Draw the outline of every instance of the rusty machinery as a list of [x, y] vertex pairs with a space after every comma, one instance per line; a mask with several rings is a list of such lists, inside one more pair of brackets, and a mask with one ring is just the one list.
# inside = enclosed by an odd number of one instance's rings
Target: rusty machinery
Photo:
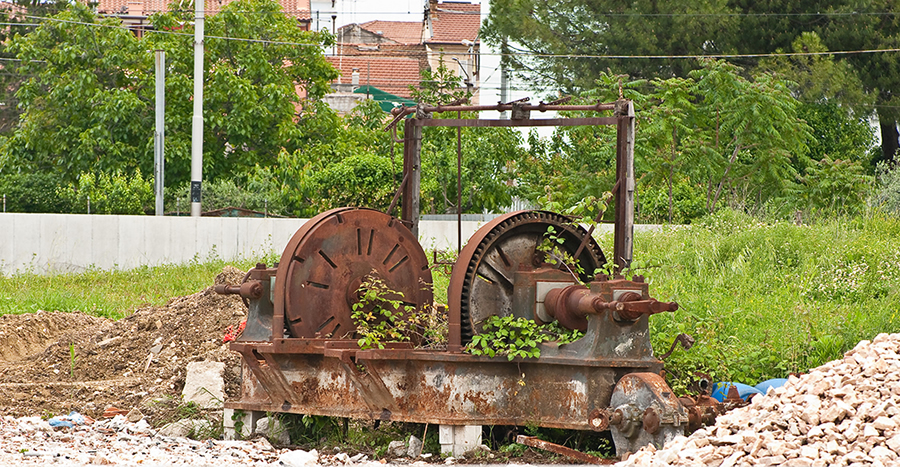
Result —
[[[620, 100], [615, 103], [584, 106], [520, 102], [490, 106], [444, 105], [400, 109], [392, 125], [404, 120], [404, 177], [391, 209], [402, 199], [400, 219], [372, 209], [345, 207], [321, 213], [304, 224], [289, 241], [276, 267], [256, 266], [240, 286], [220, 286], [221, 293], [240, 293], [250, 305], [246, 329], [230, 348], [242, 355], [244, 367], [241, 399], [225, 403], [234, 410], [277, 412], [451, 425], [525, 425], [582, 430], [611, 431], [619, 455], [650, 443], [659, 444], [685, 431], [690, 414], [661, 377], [662, 363], [654, 357], [649, 338], [648, 315], [677, 309], [677, 304], [653, 300], [642, 278], [575, 276], [548, 263], [538, 247], [549, 227], [553, 227], [562, 243], [557, 246], [591, 272], [608, 261], [589, 231], [561, 215], [544, 211], [520, 211], [498, 217], [480, 228], [462, 249], [452, 271], [448, 293], [448, 337], [444, 348], [423, 348], [411, 342], [389, 344], [383, 349], [359, 349], [351, 316], [361, 282], [373, 271], [392, 290], [401, 292], [404, 305], [420, 308], [432, 303], [431, 273], [426, 255], [418, 240], [419, 153], [423, 126], [546, 126], [615, 125], [618, 129], [614, 261], [622, 269], [631, 262], [634, 114], [630, 101]], [[540, 358], [509, 360], [465, 353], [464, 346], [481, 330], [484, 319], [511, 315], [543, 322], [558, 320], [564, 328], [584, 330], [584, 337], [570, 344], [540, 343]], [[459, 112], [476, 110], [512, 110], [511, 120], [433, 119], [431, 112]], [[613, 116], [532, 119], [529, 112], [546, 110], [613, 111]]]

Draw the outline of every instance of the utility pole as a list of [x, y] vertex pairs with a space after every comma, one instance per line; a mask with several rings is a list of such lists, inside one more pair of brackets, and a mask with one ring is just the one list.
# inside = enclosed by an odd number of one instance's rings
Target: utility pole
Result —
[[155, 186], [155, 213], [158, 217], [164, 215], [164, 166], [165, 162], [164, 155], [164, 134], [165, 82], [165, 52], [161, 50], [156, 50], [155, 53], [156, 88], [155, 93], [155, 105], [156, 115], [154, 139], [155, 173], [154, 172]]
[[191, 217], [201, 217], [201, 196], [203, 148], [203, 97], [204, 21], [204, 0], [194, 0], [195, 4], [194, 64], [194, 85], [192, 131], [191, 182], [190, 194], [191, 200]]

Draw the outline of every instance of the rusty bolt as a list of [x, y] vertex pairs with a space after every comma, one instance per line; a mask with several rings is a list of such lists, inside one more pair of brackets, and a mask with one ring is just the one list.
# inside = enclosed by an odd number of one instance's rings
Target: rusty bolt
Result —
[[617, 409], [613, 414], [608, 423], [613, 426], [620, 426], [624, 421], [624, 415], [621, 409]]

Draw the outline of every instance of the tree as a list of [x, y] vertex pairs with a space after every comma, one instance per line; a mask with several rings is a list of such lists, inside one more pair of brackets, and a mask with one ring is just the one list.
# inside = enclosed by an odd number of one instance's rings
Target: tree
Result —
[[71, 183], [81, 173], [96, 171], [132, 171], [138, 167], [150, 174], [150, 163], [141, 160], [144, 155], [152, 162], [152, 115], [151, 108], [152, 88], [148, 89], [145, 76], [152, 63], [151, 56], [144, 51], [132, 34], [115, 20], [98, 18], [85, 6], [77, 3], [25, 36], [16, 36], [8, 47], [22, 62], [16, 72], [28, 76], [16, 94], [23, 111], [19, 124], [0, 151], [0, 170], [59, 172]]
[[[821, 30], [821, 35], [825, 40], [825, 44], [832, 50], [862, 50], [895, 49], [900, 39], [900, 5], [892, 0], [876, 0], [864, 2], [845, 0], [832, 7], [830, 19]], [[900, 85], [900, 54], [894, 53], [859, 53], [846, 55], [845, 60], [852, 64], [858, 73], [866, 91], [876, 97], [876, 109], [881, 130], [882, 152], [875, 161], [900, 162], [900, 133], [897, 128], [900, 121], [900, 94], [896, 93]]]
[[[166, 156], [166, 185], [177, 186], [189, 180], [193, 76], [192, 27], [188, 14], [176, 11], [154, 15], [151, 19], [156, 28], [139, 40], [117, 20], [97, 18], [88, 8], [76, 3], [26, 36], [17, 36], [9, 46], [23, 62], [19, 72], [32, 75], [16, 93], [24, 110], [20, 124], [0, 150], [1, 170], [58, 171], [72, 183], [79, 173], [141, 170], [152, 174], [154, 80], [151, 49], [165, 50], [167, 63]], [[292, 151], [302, 143], [302, 132], [296, 123], [298, 108], [305, 102], [296, 92], [304, 92], [307, 99], [320, 99], [337, 73], [324, 58], [321, 47], [332, 40], [328, 33], [303, 32], [295, 21], [285, 16], [274, 0], [238, 0], [207, 20], [204, 89], [204, 179], [243, 177], [258, 163], [267, 166], [275, 163], [282, 148]]]
[[[0, 10], [0, 22], [6, 25], [0, 32], [0, 43], [4, 44], [17, 35], [24, 35], [35, 29], [33, 18], [54, 15], [68, 6], [68, 2], [61, 0], [46, 1], [34, 0], [18, 0], [7, 3], [13, 5]], [[0, 134], [7, 134], [15, 127], [22, 112], [15, 94], [22, 82], [30, 76], [17, 71], [20, 64], [14, 53], [3, 47], [0, 51], [0, 94]]]
[[[587, 94], [592, 102], [612, 100], [620, 94], [635, 101], [638, 109], [635, 148], [635, 171], [639, 178], [638, 183], [656, 194], [662, 189], [667, 193], [669, 218], [675, 220], [675, 213], [695, 213], [697, 202], [691, 195], [700, 186], [705, 187], [707, 212], [714, 212], [725, 198], [732, 204], [761, 204], [791, 188], [797, 172], [792, 165], [792, 159], [806, 153], [806, 142], [810, 136], [809, 128], [798, 116], [799, 102], [790, 95], [787, 82], [770, 74], [761, 74], [749, 79], [742, 76], [740, 68], [718, 60], [707, 60], [688, 78], [627, 81], [626, 77], [605, 73], [598, 75], [598, 87]], [[590, 127], [575, 127], [559, 129], [550, 142], [543, 143], [531, 141], [532, 160], [541, 176], [529, 179], [530, 193], [537, 193], [536, 187], [543, 186], [548, 195], [535, 201], [548, 206], [551, 196], [564, 207], [584, 202], [590, 196], [597, 198], [614, 186], [615, 134], [612, 128]], [[685, 206], [675, 206], [676, 199]]]
[[[327, 93], [338, 74], [324, 58], [323, 47], [331, 44], [333, 39], [327, 31], [319, 33], [301, 30], [296, 20], [285, 15], [275, 0], [238, 0], [223, 7], [221, 12], [209, 17], [206, 21], [204, 103], [204, 178], [212, 180], [221, 177], [243, 177], [256, 163], [266, 167], [275, 164], [281, 149], [291, 152], [302, 146], [302, 128], [295, 123], [300, 109]], [[180, 183], [189, 179], [193, 79], [192, 10], [161, 13], [150, 18], [159, 32], [146, 34], [144, 48], [165, 50], [168, 64], [167, 74], [167, 156], [175, 173], [171, 182]], [[166, 34], [166, 30], [182, 34]], [[305, 99], [297, 93], [305, 93]]]
[[[481, 32], [487, 43], [499, 48], [508, 43], [512, 56], [504, 57], [505, 62], [537, 89], [572, 92], [591, 88], [595, 77], [608, 68], [635, 78], [660, 78], [683, 77], [698, 66], [696, 61], [668, 57], [683, 55], [698, 56], [714, 54], [762, 54], [791, 49], [793, 42], [804, 33], [816, 32], [830, 51], [874, 51], [895, 48], [900, 36], [900, 14], [897, 1], [820, 0], [799, 2], [795, 0], [712, 0], [697, 2], [646, 0], [627, 2], [616, 0], [587, 1], [583, 0], [498, 0], [491, 3], [491, 11]], [[895, 91], [900, 85], [900, 56], [890, 52], [865, 52], [841, 55], [841, 60], [851, 64], [860, 77], [865, 93], [875, 97], [882, 136], [882, 160], [892, 159], [900, 146], [900, 109]], [[758, 56], [734, 59], [748, 73], [753, 72], [759, 62]], [[853, 102], [841, 101], [857, 109], [857, 115], [866, 114], [871, 102], [866, 99]], [[839, 75], [827, 74], [811, 75], [818, 87]], [[657, 58], [633, 58], [629, 56], [653, 56]]]
[[729, 44], [721, 39], [732, 37], [731, 33], [737, 26], [737, 18], [727, 14], [733, 12], [725, 0], [708, 0], [688, 2], [674, 0], [600, 1], [558, 0], [541, 1], [531, 0], [500, 0], [491, 2], [490, 13], [483, 26], [482, 35], [487, 43], [498, 48], [507, 42], [513, 55], [506, 58], [513, 71], [537, 87], [570, 93], [593, 88], [593, 78], [609, 68], [636, 78], [684, 76], [694, 66], [691, 62], [679, 59], [655, 58], [620, 58], [626, 56], [702, 55], [728, 51]]
[[707, 184], [707, 208], [713, 212], [726, 189], [742, 194], [742, 198], [753, 197], [763, 200], [776, 194], [792, 181], [796, 173], [791, 164], [792, 156], [806, 152], [806, 142], [811, 135], [807, 124], [798, 118], [798, 102], [791, 96], [787, 82], [767, 73], [756, 75], [752, 82], [739, 75], [740, 69], [721, 60], [708, 60], [703, 62], [703, 68], [690, 74], [697, 82], [697, 94], [703, 98], [697, 108], [703, 115], [701, 149], [706, 163], [702, 166]]

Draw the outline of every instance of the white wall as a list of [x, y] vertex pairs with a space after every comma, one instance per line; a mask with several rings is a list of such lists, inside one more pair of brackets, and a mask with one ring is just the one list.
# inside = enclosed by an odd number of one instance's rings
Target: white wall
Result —
[[[230, 260], [259, 258], [273, 252], [280, 255], [290, 239], [308, 219], [127, 216], [109, 215], [0, 213], [0, 275], [9, 275], [17, 272], [54, 273], [79, 272], [89, 268], [110, 269], [128, 269], [144, 265], [152, 266], [185, 263], [195, 258], [202, 261], [211, 258]], [[426, 252], [434, 249], [455, 251], [457, 247], [457, 222], [453, 220], [421, 220], [419, 239]], [[494, 216], [484, 216], [482, 221], [461, 221], [462, 245], [485, 223]], [[611, 231], [612, 225], [602, 224], [597, 227], [598, 233]], [[635, 231], [654, 229], [661, 226], [635, 225]]]
[[[0, 213], [0, 274], [7, 275], [20, 271], [46, 272], [79, 272], [91, 267], [102, 269], [128, 269], [143, 265], [178, 264], [197, 258], [201, 260], [214, 257], [230, 260], [242, 258], [255, 259], [272, 252], [280, 254], [294, 233], [302, 226], [306, 219], [178, 217], [58, 214]], [[449, 221], [421, 221], [420, 238], [425, 249], [457, 249], [457, 224]], [[483, 222], [462, 221], [462, 235], [467, 240]]]

